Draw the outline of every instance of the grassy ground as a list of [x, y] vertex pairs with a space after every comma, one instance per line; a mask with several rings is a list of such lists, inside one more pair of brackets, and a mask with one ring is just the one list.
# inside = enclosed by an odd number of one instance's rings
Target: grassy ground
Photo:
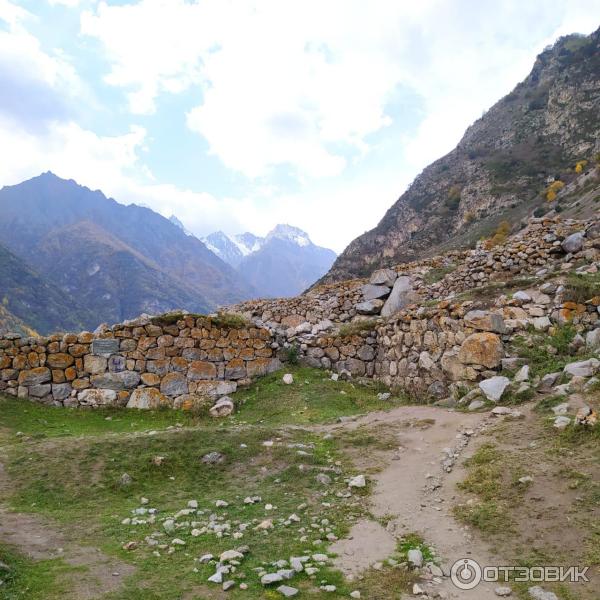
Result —
[[[274, 598], [280, 595], [261, 586], [256, 568], [277, 571], [270, 562], [327, 551], [327, 535], [344, 536], [355, 519], [363, 515], [368, 488], [348, 494], [347, 478], [355, 474], [345, 454], [343, 441], [305, 430], [279, 425], [317, 423], [371, 410], [389, 408], [392, 403], [377, 400], [378, 389], [328, 380], [322, 371], [294, 367], [294, 385], [281, 384], [281, 373], [270, 376], [234, 396], [239, 410], [234, 418], [217, 421], [168, 410], [158, 412], [69, 410], [41, 406], [9, 398], [0, 399], [0, 443], [3, 447], [3, 461], [11, 486], [0, 500], [21, 513], [36, 513], [54, 523], [80, 544], [97, 546], [109, 555], [136, 566], [136, 571], [121, 590], [105, 596], [106, 600], [210, 599], [222, 597], [221, 586], [206, 581], [214, 572], [214, 564], [201, 564], [195, 559], [206, 553], [215, 554], [247, 544], [250, 550], [231, 577], [237, 586], [226, 594], [232, 598]], [[28, 562], [13, 549], [0, 549], [0, 559], [12, 568], [0, 589], [0, 599], [39, 598], [46, 600], [65, 598], [69, 580], [64, 564], [58, 561]], [[319, 572], [311, 578], [302, 573], [286, 584], [311, 591], [311, 597], [347, 597], [351, 590], [338, 573], [326, 565], [318, 565]], [[197, 500], [200, 514], [177, 516], [175, 530], [167, 532], [163, 523], [187, 507], [189, 500]], [[148, 522], [148, 515], [138, 516], [145, 524], [122, 524], [137, 508], [157, 508], [155, 522]], [[221, 453], [223, 462], [212, 465], [202, 462], [202, 457], [211, 452]], [[321, 582], [338, 586], [335, 594], [318, 590]], [[265, 519], [271, 519], [274, 526], [266, 531], [254, 528]], [[320, 472], [328, 475], [332, 481], [326, 486], [315, 478]], [[221, 535], [211, 529], [210, 522], [226, 526]], [[119, 483], [124, 472], [132, 478], [129, 485]], [[262, 499], [249, 505], [243, 499], [258, 496]], [[149, 545], [145, 538], [152, 535], [160, 545]], [[133, 550], [122, 549], [129, 541], [137, 544]], [[229, 506], [216, 508], [216, 500], [224, 500]], [[249, 589], [241, 591], [238, 584], [246, 583]], [[185, 545], [171, 544], [178, 537]], [[160, 466], [153, 458], [163, 456]], [[203, 531], [194, 537], [192, 529]], [[142, 496], [150, 501], [142, 506]]]
[[[538, 565], [570, 565], [589, 566], [592, 582], [588, 584], [543, 584], [544, 589], [554, 591], [561, 600], [598, 600], [598, 582], [600, 578], [600, 426], [592, 428], [571, 426], [560, 432], [552, 426], [553, 418], [552, 407], [566, 399], [549, 396], [538, 401], [524, 420], [498, 422], [487, 434], [486, 442], [466, 461], [467, 475], [457, 486], [464, 496], [454, 510], [455, 516], [475, 529], [503, 559], [505, 564], [529, 566]], [[527, 584], [511, 582], [514, 592], [521, 599], [529, 598]], [[596, 390], [587, 395], [586, 402], [597, 410], [600, 406], [600, 392]], [[525, 476], [532, 477], [523, 483], [518, 479]]]

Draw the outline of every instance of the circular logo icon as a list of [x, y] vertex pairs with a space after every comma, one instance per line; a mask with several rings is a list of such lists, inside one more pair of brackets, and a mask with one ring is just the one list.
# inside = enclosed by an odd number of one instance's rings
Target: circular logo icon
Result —
[[480, 582], [482, 578], [482, 570], [479, 564], [475, 561], [471, 559], [458, 559], [452, 566], [450, 576], [454, 585], [460, 589], [465, 590], [470, 590], [476, 587]]

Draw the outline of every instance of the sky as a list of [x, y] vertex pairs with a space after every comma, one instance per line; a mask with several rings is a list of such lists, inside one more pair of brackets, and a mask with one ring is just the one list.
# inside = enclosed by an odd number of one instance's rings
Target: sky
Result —
[[374, 226], [423, 168], [456, 146], [466, 128], [529, 73], [537, 54], [563, 34], [592, 32], [600, 23], [600, 3], [578, 0], [418, 0], [87, 0], [0, 0], [0, 186], [12, 185], [48, 170], [127, 203], [143, 204], [168, 217], [173, 213], [198, 237], [220, 229], [230, 234], [249, 231], [262, 236], [279, 222], [305, 229], [316, 243], [340, 251], [357, 236]]

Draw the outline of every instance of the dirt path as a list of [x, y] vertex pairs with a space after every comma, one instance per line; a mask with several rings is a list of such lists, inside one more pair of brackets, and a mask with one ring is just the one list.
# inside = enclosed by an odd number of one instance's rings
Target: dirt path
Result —
[[94, 600], [120, 588], [125, 577], [133, 573], [135, 567], [105, 555], [100, 549], [89, 546], [81, 546], [70, 540], [67, 535], [48, 522], [35, 515], [10, 511], [3, 503], [11, 488], [11, 482], [1, 462], [0, 464], [0, 542], [12, 546], [20, 553], [34, 560], [42, 560], [60, 558], [67, 564], [78, 569], [77, 574], [70, 577], [70, 594], [64, 598], [79, 600]]
[[[376, 457], [384, 461], [384, 468], [371, 477], [375, 484], [374, 492], [371, 498], [371, 511], [375, 517], [388, 521], [385, 528], [377, 521], [360, 521], [352, 529], [348, 538], [331, 545], [331, 551], [339, 555], [335, 564], [351, 579], [377, 561], [384, 559], [394, 551], [397, 539], [409, 533], [418, 533], [437, 553], [446, 574], [455, 561], [466, 558], [474, 559], [481, 565], [493, 565], [500, 564], [488, 552], [484, 544], [472, 538], [463, 526], [456, 521], [451, 513], [457, 494], [455, 483], [463, 478], [462, 459], [473, 452], [479, 432], [487, 426], [488, 414], [465, 414], [427, 406], [398, 407], [388, 413], [372, 413], [357, 420], [320, 428], [333, 434], [365, 427], [393, 426], [397, 436], [398, 450]], [[420, 585], [427, 591], [444, 590], [449, 598], [495, 599], [494, 586], [481, 584], [471, 591], [458, 590], [447, 577], [440, 582]], [[367, 468], [374, 457], [364, 456], [357, 457], [358, 468]], [[454, 455], [447, 463], [454, 463], [449, 474], [441, 464], [448, 459], [447, 449]]]

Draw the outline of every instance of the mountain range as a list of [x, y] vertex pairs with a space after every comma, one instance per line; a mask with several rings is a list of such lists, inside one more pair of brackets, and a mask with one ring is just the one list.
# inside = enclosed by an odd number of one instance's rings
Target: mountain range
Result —
[[217, 307], [260, 296], [293, 295], [301, 292], [327, 271], [335, 259], [335, 253], [315, 246], [303, 231], [289, 226], [278, 226], [264, 239], [248, 233], [231, 238], [221, 234], [212, 234], [204, 242], [188, 231], [177, 217], [165, 218], [148, 208], [134, 204], [126, 206], [104, 195], [48, 172], [16, 185], [0, 189], [0, 331], [36, 331], [40, 333], [93, 329], [102, 322], [115, 323], [146, 313], [156, 314], [179, 308], [200, 313], [213, 312]]
[[[235, 270], [216, 256], [198, 239], [183, 232], [179, 227], [150, 209], [132, 204], [127, 206], [69, 180], [64, 180], [49, 172], [17, 185], [0, 189], [0, 244], [2, 248], [0, 255], [0, 294], [8, 311], [41, 333], [95, 327], [102, 322], [118, 322], [146, 312], [152, 314], [178, 308], [196, 312], [207, 312], [221, 305], [253, 297], [257, 293]], [[38, 289], [40, 302], [35, 304]]]
[[[482, 237], [488, 237], [504, 219], [515, 227], [524, 216], [534, 211], [543, 212], [549, 209], [547, 201], [548, 188], [555, 180], [567, 184], [575, 177], [578, 163], [592, 165], [600, 159], [600, 28], [588, 37], [576, 34], [563, 37], [539, 54], [529, 76], [470, 126], [455, 149], [426, 168], [390, 208], [376, 227], [354, 240], [337, 259], [329, 273], [320, 281], [329, 282], [367, 275], [377, 268], [432, 255], [451, 248], [469, 246]], [[551, 207], [560, 207], [560, 192]]]
[[248, 232], [230, 237], [221, 231], [213, 233], [202, 239], [207, 247], [223, 260], [239, 271], [247, 281], [265, 297], [293, 296], [299, 294], [327, 272], [337, 255], [331, 250], [313, 244], [307, 233], [294, 226], [279, 224], [264, 237], [260, 237]]

